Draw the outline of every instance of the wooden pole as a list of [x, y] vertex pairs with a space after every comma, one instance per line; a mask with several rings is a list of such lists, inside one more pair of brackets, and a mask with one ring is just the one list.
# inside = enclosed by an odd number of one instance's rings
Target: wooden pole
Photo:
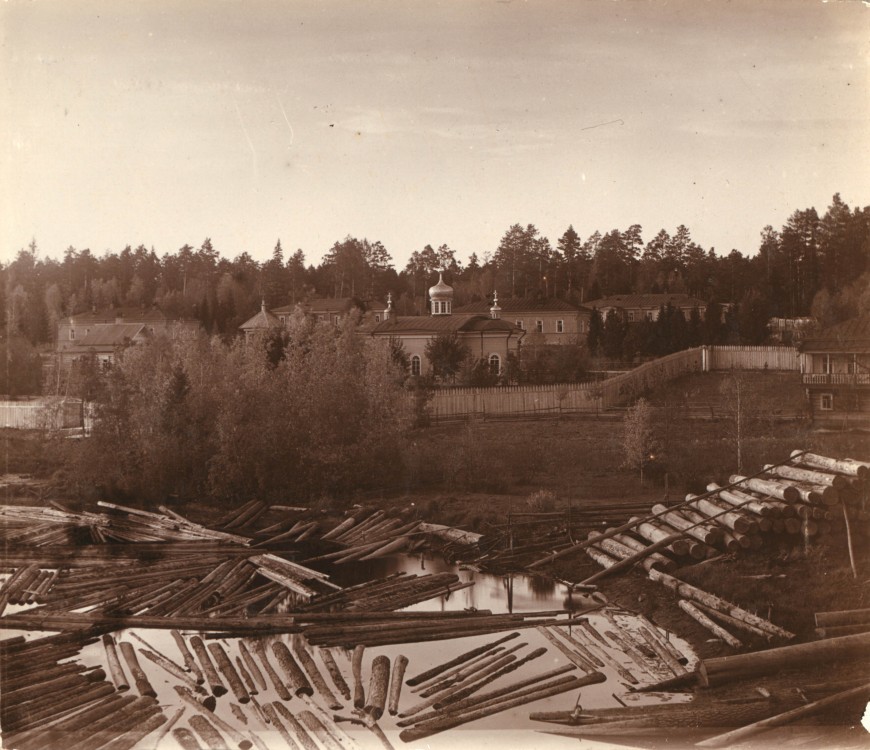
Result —
[[362, 662], [365, 650], [365, 646], [361, 645], [357, 645], [354, 649], [352, 657], [352, 671], [354, 687], [353, 692], [353, 703], [355, 708], [359, 709], [363, 709], [365, 705], [365, 695], [362, 680]]
[[215, 697], [219, 697], [227, 693], [227, 689], [220, 678], [209, 656], [201, 636], [196, 635], [191, 637], [190, 643], [198, 659], [204, 675], [209, 685], [210, 690]]
[[330, 709], [335, 710], [340, 710], [344, 706], [337, 698], [327, 684], [311, 655], [308, 652], [300, 641], [295, 641], [293, 645], [293, 650], [295, 654], [314, 687], [326, 702]]
[[310, 682], [304, 672], [295, 659], [286, 645], [280, 641], [276, 641], [272, 643], [272, 649], [279, 665], [287, 676], [290, 689], [298, 696], [303, 695], [313, 696], [314, 690]]
[[350, 689], [341, 672], [331, 652], [328, 648], [320, 648], [320, 654], [321, 658], [335, 686], [339, 691], [344, 699], [347, 701], [351, 700], [351, 696]]
[[515, 696], [505, 701], [461, 715], [450, 715], [441, 720], [436, 719], [423, 725], [419, 725], [401, 732], [400, 737], [404, 742], [414, 742], [442, 731], [522, 705], [580, 688], [584, 685], [582, 679], [577, 678], [564, 681], [558, 680], [541, 686], [533, 692], [520, 696]]
[[239, 645], [239, 650], [241, 657], [245, 663], [250, 673], [260, 690], [266, 691], [267, 687], [265, 679], [256, 662], [244, 642], [240, 640]]
[[398, 708], [404, 675], [407, 666], [409, 662], [408, 657], [399, 654], [394, 662], [390, 682], [390, 686], [388, 704], [388, 711], [391, 716], [395, 716], [398, 712]]
[[250, 701], [250, 696], [241, 679], [225, 651], [219, 643], [209, 643], [208, 648], [214, 660], [217, 668], [227, 681], [235, 697], [240, 703], [245, 704]]
[[733, 679], [752, 677], [773, 673], [779, 670], [795, 666], [802, 666], [866, 656], [870, 647], [870, 632], [787, 646], [749, 653], [711, 659], [700, 661], [699, 672], [701, 684], [706, 687], [717, 685]]
[[125, 641], [120, 643], [120, 648], [135, 683], [138, 692], [143, 696], [156, 697], [156, 692], [149, 682], [147, 677], [138, 662], [133, 645]]
[[680, 599], [678, 603], [679, 607], [702, 626], [711, 632], [715, 636], [726, 643], [733, 648], [738, 649], [742, 647], [741, 642], [726, 630], [715, 623], [695, 605], [684, 599]]
[[286, 686], [277, 673], [272, 665], [269, 661], [265, 647], [262, 641], [255, 641], [254, 646], [256, 652], [278, 696], [284, 701], [290, 701], [292, 697]]
[[434, 677], [459, 664], [461, 664], [477, 656], [519, 636], [519, 632], [514, 632], [489, 643], [466, 652], [452, 659], [415, 676], [407, 680], [405, 684], [409, 686], [415, 686]]
[[105, 634], [102, 638], [108, 666], [112, 681], [119, 692], [129, 690], [130, 686], [127, 680], [119, 659], [117, 654], [116, 645], [113, 637], [109, 634]]
[[784, 725], [831, 707], [855, 700], [866, 700], [870, 695], [870, 682], [856, 688], [840, 692], [822, 699], [746, 726], [736, 730], [710, 738], [696, 744], [696, 747], [713, 748], [730, 746], [767, 729]]
[[386, 703], [390, 674], [390, 661], [388, 657], [383, 655], [378, 655], [373, 659], [370, 679], [368, 697], [364, 710], [377, 721], [383, 713]]

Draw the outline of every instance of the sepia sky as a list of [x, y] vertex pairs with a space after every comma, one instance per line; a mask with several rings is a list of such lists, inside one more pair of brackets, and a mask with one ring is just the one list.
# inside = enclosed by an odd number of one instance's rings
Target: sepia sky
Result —
[[144, 244], [162, 254], [210, 237], [221, 255], [267, 258], [279, 237], [287, 253], [301, 247], [310, 263], [347, 234], [383, 242], [400, 269], [414, 249], [448, 243], [461, 258], [493, 251], [511, 223], [534, 223], [554, 244], [570, 223], [582, 235], [641, 223], [645, 241], [684, 222], [703, 247], [754, 253], [764, 224], [779, 228], [793, 211], [815, 205], [822, 214], [836, 191], [852, 206], [870, 204], [870, 7], [860, 2], [651, 0], [428, 0], [421, 2], [365, 0], [146, 0], [8, 0], [0, 5], [0, 137], [0, 260], [9, 260], [35, 236], [42, 253], [58, 257], [68, 245], [98, 253]]

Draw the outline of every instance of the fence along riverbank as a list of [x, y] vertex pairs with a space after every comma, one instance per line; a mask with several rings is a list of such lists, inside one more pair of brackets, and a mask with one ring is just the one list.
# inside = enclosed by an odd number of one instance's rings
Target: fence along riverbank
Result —
[[691, 373], [731, 370], [799, 371], [798, 353], [795, 347], [753, 346], [729, 346], [725, 347], [698, 347], [678, 352], [641, 365], [631, 371], [598, 382], [525, 386], [506, 386], [490, 388], [450, 388], [437, 391], [429, 404], [430, 417], [435, 421], [465, 418], [481, 418], [508, 416], [539, 416], [578, 413], [596, 414], [631, 402], [644, 392], [683, 375]]

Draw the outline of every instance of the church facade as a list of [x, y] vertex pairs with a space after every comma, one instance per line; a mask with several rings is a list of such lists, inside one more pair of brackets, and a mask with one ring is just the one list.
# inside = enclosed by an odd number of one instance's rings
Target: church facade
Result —
[[487, 314], [453, 313], [453, 288], [443, 282], [443, 278], [440, 274], [438, 282], [429, 289], [431, 315], [427, 316], [394, 316], [389, 299], [381, 321], [366, 329], [365, 333], [375, 338], [391, 339], [401, 343], [410, 358], [411, 375], [426, 375], [432, 373], [432, 365], [426, 354], [426, 347], [435, 337], [454, 334], [468, 350], [474, 359], [486, 361], [492, 372], [500, 374], [504, 371], [509, 355], [516, 355], [525, 331], [501, 317], [501, 310], [496, 299]]

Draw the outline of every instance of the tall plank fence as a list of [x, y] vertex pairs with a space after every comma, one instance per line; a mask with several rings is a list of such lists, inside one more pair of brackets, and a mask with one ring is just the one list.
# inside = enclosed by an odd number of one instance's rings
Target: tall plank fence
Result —
[[83, 423], [83, 405], [80, 400], [49, 397], [41, 397], [18, 401], [0, 401], [0, 428], [27, 429], [64, 429], [81, 427]]
[[739, 369], [800, 371], [797, 350], [793, 347], [736, 347], [698, 347], [678, 352], [641, 365], [631, 371], [597, 382], [525, 386], [506, 386], [490, 388], [449, 388], [437, 390], [429, 405], [429, 415], [435, 421], [471, 418], [481, 419], [516, 416], [541, 417], [577, 413], [595, 414], [630, 403], [640, 396], [673, 379], [692, 372]]

